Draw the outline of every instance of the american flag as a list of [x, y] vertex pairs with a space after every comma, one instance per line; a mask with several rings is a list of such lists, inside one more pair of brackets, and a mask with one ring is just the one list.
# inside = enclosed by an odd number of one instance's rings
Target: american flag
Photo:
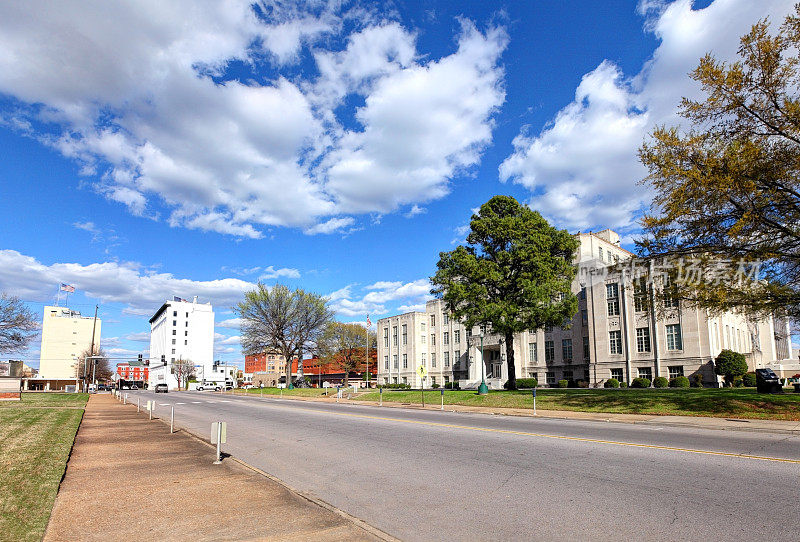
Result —
[[60, 289], [61, 291], [65, 291], [70, 293], [74, 293], [75, 291], [75, 287], [64, 283], [60, 283]]
[[366, 323], [368, 328], [371, 327], [371, 321], [369, 315], [367, 315]]

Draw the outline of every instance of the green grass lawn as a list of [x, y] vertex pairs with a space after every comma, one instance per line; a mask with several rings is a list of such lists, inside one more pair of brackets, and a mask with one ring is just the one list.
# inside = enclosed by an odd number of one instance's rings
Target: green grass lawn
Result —
[[[752, 388], [696, 389], [541, 389], [537, 390], [537, 409], [659, 415], [701, 416], [785, 420], [800, 420], [800, 394], [788, 393], [777, 395], [759, 394]], [[514, 408], [532, 408], [531, 391], [493, 391], [485, 396], [478, 396], [475, 391], [455, 391], [445, 390], [444, 404]], [[383, 401], [419, 404], [422, 400], [420, 390], [384, 390]], [[425, 392], [425, 403], [439, 404], [441, 400], [441, 390], [429, 390]], [[379, 397], [376, 391], [357, 396], [356, 400], [377, 401]]]
[[[297, 388], [290, 390], [288, 389], [270, 388], [261, 389], [257, 388], [246, 390], [237, 390], [236, 394], [245, 392], [252, 395], [278, 395], [293, 396], [312, 397], [325, 396], [325, 389], [317, 388]], [[336, 395], [336, 388], [332, 389], [328, 389], [328, 395]]]
[[75, 436], [77, 432], [88, 396], [83, 394], [25, 393], [22, 401], [0, 401], [0, 540], [40, 540], [44, 533]]

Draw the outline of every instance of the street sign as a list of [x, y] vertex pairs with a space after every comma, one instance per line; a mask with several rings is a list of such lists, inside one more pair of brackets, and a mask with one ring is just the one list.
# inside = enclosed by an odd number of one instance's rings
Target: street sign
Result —
[[151, 411], [153, 408], [153, 401], [147, 401], [147, 403], [146, 410]]
[[417, 374], [423, 379], [427, 376], [427, 370], [424, 365], [420, 365], [417, 370]]

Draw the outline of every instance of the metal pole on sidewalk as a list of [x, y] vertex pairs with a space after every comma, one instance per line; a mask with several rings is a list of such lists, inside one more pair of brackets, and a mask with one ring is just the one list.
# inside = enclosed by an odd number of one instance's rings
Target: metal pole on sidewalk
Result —
[[137, 413], [141, 412], [140, 411], [140, 399], [141, 398], [137, 397]]
[[123, 404], [127, 404], [127, 402], [128, 394], [126, 393], [125, 395], [124, 393]]
[[149, 419], [152, 420], [152, 414], [155, 407], [156, 406], [155, 401], [152, 401], [149, 411]]
[[444, 410], [444, 389], [441, 389], [441, 410]]
[[379, 406], [382, 406], [382, 397], [383, 387], [379, 388]]
[[216, 451], [216, 460], [214, 464], [221, 464], [221, 451], [222, 429], [222, 422], [217, 422], [217, 435], [216, 442], [217, 446]]
[[533, 412], [535, 416], [536, 414], [536, 388], [535, 386], [532, 390], [533, 400]]
[[174, 426], [174, 406], [175, 405], [171, 406], [171, 410], [170, 427], [170, 434], [174, 433], [173, 432]]

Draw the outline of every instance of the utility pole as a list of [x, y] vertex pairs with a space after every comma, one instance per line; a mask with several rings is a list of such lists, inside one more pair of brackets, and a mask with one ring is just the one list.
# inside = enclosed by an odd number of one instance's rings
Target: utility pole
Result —
[[[96, 304], [94, 317], [93, 322], [92, 339], [91, 341], [90, 356], [94, 357], [95, 353], [94, 350], [96, 326], [98, 310], [99, 306]], [[83, 377], [84, 381], [84, 391], [86, 391], [86, 385], [87, 371], [86, 360], [84, 360], [84, 373]], [[92, 361], [94, 365], [94, 360], [92, 357]]]

